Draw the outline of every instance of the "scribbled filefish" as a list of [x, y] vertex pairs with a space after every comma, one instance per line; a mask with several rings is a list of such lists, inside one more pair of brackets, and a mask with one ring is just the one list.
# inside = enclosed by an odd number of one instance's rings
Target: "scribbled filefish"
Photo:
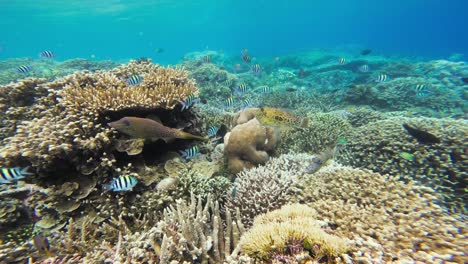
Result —
[[153, 139], [163, 139], [166, 143], [175, 138], [182, 139], [190, 139], [207, 140], [207, 138], [190, 134], [181, 130], [164, 126], [163, 124], [154, 120], [146, 118], [134, 117], [124, 117], [120, 119], [120, 120], [108, 123], [109, 126], [117, 130], [134, 138]]
[[128, 78], [127, 77], [126, 84], [130, 86], [134, 86], [140, 84], [143, 79], [142, 76], [138, 75], [133, 75]]
[[33, 175], [33, 173], [29, 172], [28, 171], [29, 167], [24, 168], [22, 169], [18, 167], [14, 167], [16, 168], [2, 168], [0, 171], [0, 184], [10, 183], [24, 178], [29, 175]]
[[31, 70], [32, 72], [32, 67], [29, 65], [22, 65], [18, 67], [17, 66], [16, 71], [19, 73], [24, 73], [22, 74], [29, 73]]
[[55, 57], [55, 55], [52, 51], [48, 50], [44, 51], [42, 51], [39, 55], [39, 57], [44, 58], [50, 59]]
[[126, 176], [121, 176], [117, 178], [112, 180], [111, 182], [106, 185], [103, 186], [103, 188], [104, 192], [111, 191], [118, 192], [131, 191], [138, 181], [133, 177], [128, 175], [124, 175]]
[[197, 147], [196, 145], [192, 147], [179, 152], [183, 158], [188, 160], [193, 158], [198, 155], [200, 151], [198, 145]]

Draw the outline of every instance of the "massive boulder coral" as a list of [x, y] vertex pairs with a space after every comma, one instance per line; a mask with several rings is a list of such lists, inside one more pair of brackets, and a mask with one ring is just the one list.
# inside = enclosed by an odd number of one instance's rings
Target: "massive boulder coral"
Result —
[[[466, 191], [467, 185], [466, 169], [468, 165], [468, 144], [467, 137], [468, 125], [466, 121], [449, 119], [415, 118], [394, 117], [368, 124], [355, 129], [349, 135], [347, 144], [343, 146], [338, 157], [342, 163], [362, 168], [366, 168], [379, 173], [392, 175], [415, 180], [428, 185], [437, 190], [444, 199], [445, 203], [452, 209], [466, 212], [466, 208], [468, 199]], [[428, 132], [440, 140], [440, 143], [429, 144], [419, 143], [417, 138], [413, 137], [403, 128], [403, 124]]]
[[304, 203], [316, 210], [317, 219], [328, 223], [332, 234], [351, 239], [352, 249], [350, 256], [352, 263], [388, 263], [394, 261], [408, 263], [412, 262], [431, 263], [447, 262], [454, 263], [466, 263], [468, 259], [466, 252], [468, 231], [461, 215], [450, 214], [438, 205], [437, 193], [433, 189], [419, 185], [413, 181], [403, 182], [392, 176], [374, 173], [368, 170], [360, 170], [334, 163], [322, 168], [318, 172], [302, 177], [300, 185], [302, 190], [300, 194], [292, 197], [294, 201]]
[[259, 123], [257, 119], [252, 119], [246, 123], [237, 126], [229, 133], [225, 137], [225, 147], [224, 151], [228, 164], [228, 168], [231, 173], [237, 173], [246, 168], [251, 168], [259, 164], [264, 164], [271, 156], [267, 153], [273, 150], [278, 140], [278, 136], [274, 130], [263, 126]]

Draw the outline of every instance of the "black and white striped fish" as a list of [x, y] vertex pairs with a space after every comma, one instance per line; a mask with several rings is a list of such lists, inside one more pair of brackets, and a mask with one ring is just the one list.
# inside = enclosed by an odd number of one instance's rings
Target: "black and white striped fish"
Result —
[[24, 178], [29, 175], [33, 175], [33, 173], [29, 172], [28, 171], [29, 167], [24, 168], [22, 169], [18, 167], [14, 167], [16, 168], [2, 168], [0, 171], [0, 184], [10, 183]]
[[260, 93], [265, 94], [273, 93], [272, 92], [272, 88], [268, 86], [265, 85], [263, 86], [258, 87], [260, 88]]
[[211, 56], [210, 55], [206, 55], [202, 57], [202, 61], [205, 63], [210, 63], [211, 61]]
[[54, 58], [55, 56], [55, 55], [52, 51], [48, 50], [44, 51], [43, 51], [38, 55], [42, 58]]
[[338, 64], [342, 65], [346, 63], [346, 59], [344, 58], [339, 58], [338, 60]]
[[233, 83], [233, 79], [226, 79], [225, 84], [226, 86], [231, 87], [231, 86]]
[[240, 83], [235, 89], [235, 93], [238, 94], [244, 94], [247, 90], [247, 84], [245, 83]]
[[199, 147], [195, 145], [195, 146], [192, 147], [179, 152], [183, 158], [188, 160], [193, 158], [197, 155], [199, 154]]
[[385, 82], [391, 79], [390, 78], [387, 74], [379, 74], [377, 77], [376, 81], [379, 82]]
[[368, 65], [367, 64], [360, 66], [358, 69], [359, 71], [365, 73], [369, 72], [369, 70], [370, 70]]
[[424, 84], [417, 84], [415, 87], [416, 96], [419, 98], [427, 97], [428, 95], [432, 95], [431, 94], [428, 90], [426, 85]]
[[130, 86], [134, 86], [140, 84], [142, 82], [143, 78], [142, 76], [138, 75], [133, 75], [128, 78], [127, 77], [126, 84]]
[[208, 137], [212, 137], [216, 136], [219, 130], [219, 127], [217, 126], [210, 126], [208, 129]]
[[118, 192], [131, 191], [138, 181], [133, 177], [128, 175], [124, 175], [126, 176], [121, 176], [115, 179], [114, 179], [109, 183], [103, 187], [104, 192], [111, 191]]
[[245, 109], [246, 108], [253, 105], [253, 100], [250, 98], [245, 98], [247, 99], [243, 100], [242, 105]]
[[253, 66], [252, 64], [251, 71], [255, 74], [260, 74], [262, 73], [262, 69], [260, 65], [258, 64], [254, 64]]
[[185, 100], [181, 102], [182, 106], [181, 111], [182, 111], [189, 108], [195, 103], [199, 100], [198, 99], [194, 94], [190, 94]]
[[17, 66], [16, 71], [19, 73], [27, 73], [31, 71], [32, 69], [33, 68], [29, 65], [22, 65], [18, 67]]
[[234, 98], [232, 97], [230, 97], [226, 99], [225, 102], [225, 106], [228, 107], [232, 107], [234, 104]]

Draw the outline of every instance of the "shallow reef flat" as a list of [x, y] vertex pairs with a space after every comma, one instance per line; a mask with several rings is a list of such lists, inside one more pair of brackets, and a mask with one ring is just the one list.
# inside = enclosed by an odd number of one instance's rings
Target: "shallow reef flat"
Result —
[[[466, 102], [468, 86], [462, 79], [468, 72], [466, 62], [422, 61], [373, 55], [363, 57], [352, 53], [317, 50], [275, 58], [261, 58], [239, 64], [239, 58], [212, 51], [188, 53], [177, 66], [165, 67], [143, 58], [124, 64], [81, 60], [29, 62], [26, 58], [0, 62], [0, 103], [2, 124], [0, 128], [0, 160], [2, 181], [0, 185], [0, 263], [262, 263], [468, 263], [467, 201], [468, 131]], [[37, 71], [27, 76], [12, 71], [18, 64], [34, 64]]]

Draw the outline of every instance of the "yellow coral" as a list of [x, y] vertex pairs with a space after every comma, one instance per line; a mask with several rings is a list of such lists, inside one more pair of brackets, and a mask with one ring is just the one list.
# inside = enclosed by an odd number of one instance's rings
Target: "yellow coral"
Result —
[[301, 249], [309, 251], [314, 258], [318, 260], [323, 257], [337, 256], [344, 253], [348, 250], [349, 246], [347, 241], [336, 236], [328, 234], [322, 230], [318, 221], [313, 218], [316, 214], [314, 210], [304, 205], [290, 205], [257, 217], [254, 221], [253, 227], [245, 234], [241, 237], [241, 248], [242, 252], [252, 257], [267, 260], [271, 259], [274, 254], [294, 254], [292, 247], [300, 245]]

